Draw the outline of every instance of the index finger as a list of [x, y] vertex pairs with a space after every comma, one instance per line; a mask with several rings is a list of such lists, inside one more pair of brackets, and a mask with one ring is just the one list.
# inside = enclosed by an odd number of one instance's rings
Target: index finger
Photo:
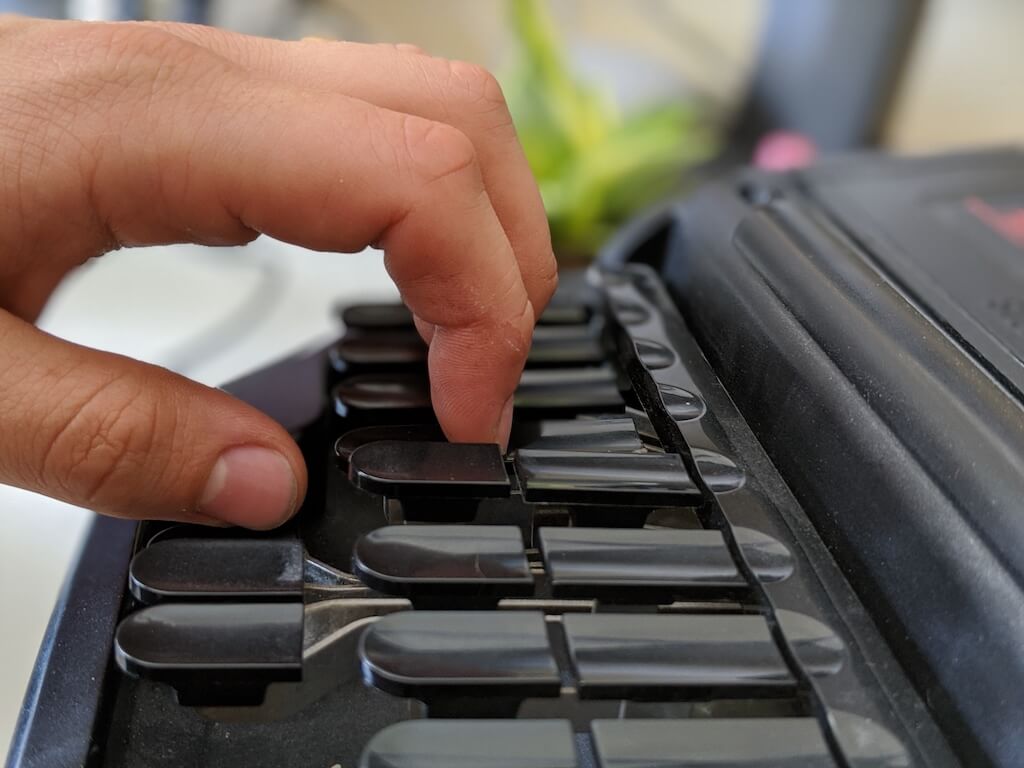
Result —
[[253, 37], [208, 27], [168, 24], [165, 29], [203, 46], [252, 71], [302, 87], [346, 94], [385, 108], [453, 125], [473, 142], [489, 198], [514, 251], [529, 298], [537, 315], [543, 311], [557, 286], [557, 269], [544, 207], [497, 80], [483, 68], [473, 64], [428, 56], [408, 47], [313, 40], [290, 42]]

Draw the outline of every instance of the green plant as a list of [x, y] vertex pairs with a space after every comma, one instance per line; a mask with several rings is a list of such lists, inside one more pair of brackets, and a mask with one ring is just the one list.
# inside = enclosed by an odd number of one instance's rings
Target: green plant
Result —
[[714, 134], [696, 107], [681, 101], [650, 107], [628, 115], [622, 114], [607, 95], [575, 78], [570, 71], [545, 0], [511, 0], [509, 7], [513, 31], [519, 48], [516, 65], [502, 81], [530, 166], [538, 180], [550, 223], [556, 254], [590, 254], [625, 217], [678, 187], [684, 168], [709, 158], [716, 146]]

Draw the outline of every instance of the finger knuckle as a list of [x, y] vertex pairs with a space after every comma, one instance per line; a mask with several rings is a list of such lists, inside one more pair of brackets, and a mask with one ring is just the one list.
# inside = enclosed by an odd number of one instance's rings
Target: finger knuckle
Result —
[[60, 60], [69, 62], [72, 68], [67, 79], [67, 85], [76, 101], [83, 104], [104, 104], [111, 108], [116, 120], [122, 106], [131, 109], [150, 106], [158, 97], [174, 93], [190, 98], [212, 89], [216, 81], [229, 68], [227, 62], [181, 35], [157, 25], [130, 23], [75, 24], [60, 38]]
[[159, 26], [144, 24], [107, 23], [96, 25], [84, 25], [77, 28], [83, 45], [88, 45], [100, 58], [104, 58], [114, 65], [133, 64], [138, 61], [147, 62], [163, 62], [175, 59], [185, 59], [194, 46], [184, 39]]
[[410, 115], [403, 115], [402, 124], [403, 145], [410, 166], [419, 177], [428, 183], [469, 171], [479, 173], [476, 151], [471, 140], [458, 129], [446, 124]]
[[559, 285], [559, 277], [557, 261], [553, 254], [544, 260], [538, 279], [540, 290], [545, 303], [553, 297]]
[[510, 335], [517, 353], [525, 355], [531, 346], [536, 317], [532, 305], [527, 301], [523, 301], [520, 309], [509, 322]]
[[477, 301], [474, 307], [476, 311], [467, 317], [469, 325], [488, 326], [515, 354], [524, 353], [530, 346], [535, 320], [533, 308], [524, 289], [521, 276], [517, 266], [513, 264], [506, 271], [504, 275], [490, 286], [484, 301]]
[[475, 63], [456, 60], [448, 61], [449, 78], [451, 85], [459, 90], [470, 102], [479, 104], [487, 108], [506, 108], [506, 102], [498, 79], [487, 69]]
[[451, 108], [461, 113], [475, 114], [477, 121], [482, 121], [485, 129], [496, 131], [511, 131], [513, 126], [513, 121], [499, 81], [490, 71], [480, 65], [463, 61], [453, 60], [444, 62], [447, 87], [447, 98], [452, 104]]
[[97, 386], [83, 398], [62, 408], [49, 435], [41, 469], [44, 486], [60, 488], [68, 495], [86, 504], [100, 502], [110, 495], [111, 489], [127, 487], [124, 480], [138, 475], [149, 463], [160, 416], [157, 404], [150, 398], [146, 397], [139, 386], [125, 379], [117, 378]]

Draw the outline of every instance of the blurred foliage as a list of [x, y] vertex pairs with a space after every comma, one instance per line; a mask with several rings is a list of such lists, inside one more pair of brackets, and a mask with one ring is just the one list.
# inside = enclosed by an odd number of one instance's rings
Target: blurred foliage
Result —
[[605, 93], [576, 79], [569, 70], [563, 48], [545, 0], [510, 0], [509, 11], [518, 49], [516, 65], [501, 81], [528, 159], [538, 181], [549, 218], [556, 253], [566, 257], [592, 254], [622, 220], [679, 187], [683, 169], [709, 158], [716, 148], [715, 134], [696, 106], [681, 101], [649, 107], [624, 116]]

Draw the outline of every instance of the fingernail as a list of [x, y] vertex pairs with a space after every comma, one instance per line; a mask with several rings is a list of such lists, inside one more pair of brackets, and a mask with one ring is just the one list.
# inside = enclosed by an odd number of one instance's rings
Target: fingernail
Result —
[[198, 513], [232, 524], [255, 529], [273, 528], [287, 520], [295, 511], [297, 492], [297, 481], [291, 466], [282, 454], [270, 449], [254, 446], [241, 446], [228, 449], [218, 458], [209, 476], [199, 504]]
[[231, 527], [232, 524], [222, 520], [198, 513], [193, 512], [188, 514], [182, 521], [186, 523], [205, 526], [223, 528]]
[[505, 403], [502, 409], [497, 425], [495, 439], [500, 445], [503, 452], [507, 450], [513, 416], [514, 394]]

